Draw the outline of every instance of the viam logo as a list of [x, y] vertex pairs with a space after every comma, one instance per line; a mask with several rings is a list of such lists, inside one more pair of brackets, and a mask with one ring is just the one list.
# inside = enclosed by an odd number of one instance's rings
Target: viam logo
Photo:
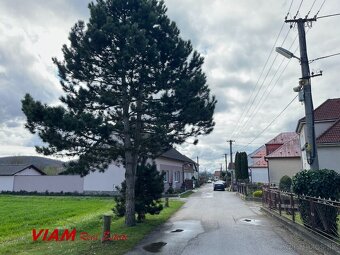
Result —
[[50, 232], [49, 229], [41, 229], [37, 231], [37, 229], [32, 229], [32, 237], [33, 241], [39, 241], [37, 240], [48, 241], [74, 241], [76, 236], [76, 229], [74, 229], [71, 231], [70, 231], [67, 229], [62, 230], [56, 229]]

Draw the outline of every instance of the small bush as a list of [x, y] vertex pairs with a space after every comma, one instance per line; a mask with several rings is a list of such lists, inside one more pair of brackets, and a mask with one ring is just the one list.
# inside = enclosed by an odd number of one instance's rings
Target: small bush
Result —
[[280, 180], [279, 187], [279, 189], [283, 191], [289, 192], [291, 191], [292, 179], [288, 176], [287, 175], [283, 176]]
[[253, 197], [260, 198], [262, 198], [263, 194], [263, 191], [261, 190], [257, 190], [253, 192]]
[[169, 194], [174, 194], [175, 192], [172, 186], [170, 186], [167, 191], [166, 193]]

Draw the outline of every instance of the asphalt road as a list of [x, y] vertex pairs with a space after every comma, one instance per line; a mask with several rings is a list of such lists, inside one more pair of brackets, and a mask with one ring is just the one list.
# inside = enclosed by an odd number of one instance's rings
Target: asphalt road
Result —
[[300, 238], [287, 230], [277, 222], [260, 212], [260, 208], [258, 203], [250, 202], [246, 202], [237, 197], [235, 193], [224, 191], [213, 191], [212, 184], [206, 184], [194, 194], [190, 196], [184, 206], [165, 224], [142, 240], [128, 255], [143, 254], [169, 254], [174, 255], [181, 254], [186, 255], [193, 254], [197, 255], [202, 254], [207, 254], [211, 255], [218, 254], [242, 255], [253, 254], [269, 255], [298, 254], [320, 254]]

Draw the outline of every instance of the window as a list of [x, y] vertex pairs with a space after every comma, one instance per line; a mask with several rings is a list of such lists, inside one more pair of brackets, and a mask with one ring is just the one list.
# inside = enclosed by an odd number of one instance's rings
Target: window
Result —
[[179, 182], [180, 180], [180, 171], [176, 171], [178, 172], [175, 172], [175, 182]]
[[169, 171], [166, 171], [162, 170], [162, 172], [165, 172], [163, 179], [164, 182], [168, 182], [169, 180]]

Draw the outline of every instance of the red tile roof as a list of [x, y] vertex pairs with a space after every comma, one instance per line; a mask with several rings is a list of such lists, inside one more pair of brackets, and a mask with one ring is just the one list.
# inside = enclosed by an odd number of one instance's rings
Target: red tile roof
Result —
[[327, 143], [340, 143], [340, 117], [333, 125], [317, 138], [316, 140], [318, 144]]
[[295, 136], [295, 137], [289, 141], [288, 141], [281, 146], [273, 152], [270, 154], [265, 157], [267, 158], [284, 158], [301, 157], [301, 153], [300, 146], [299, 137], [296, 133]]
[[256, 159], [255, 158], [251, 166], [248, 167], [252, 168], [267, 168], [268, 166], [268, 164], [264, 157], [263, 155], [263, 157]]
[[266, 145], [273, 144], [284, 144], [286, 142], [291, 140], [297, 136], [298, 135], [294, 132], [283, 132], [285, 133], [281, 133], [277, 136], [268, 142], [267, 141]]
[[[333, 99], [328, 99], [314, 110], [314, 120], [317, 121], [323, 121], [336, 120], [340, 118], [340, 98], [335, 98]], [[301, 127], [301, 123], [305, 123], [305, 116], [298, 121], [298, 124], [296, 129], [297, 133], [299, 131]]]
[[263, 146], [259, 148], [251, 154], [250, 155], [252, 162], [249, 168], [266, 168], [268, 167], [267, 160], [266, 162], [264, 158], [266, 155], [266, 148], [263, 144]]
[[263, 146], [262, 146], [255, 151], [249, 155], [252, 158], [260, 158], [266, 155], [266, 148], [264, 144]]

